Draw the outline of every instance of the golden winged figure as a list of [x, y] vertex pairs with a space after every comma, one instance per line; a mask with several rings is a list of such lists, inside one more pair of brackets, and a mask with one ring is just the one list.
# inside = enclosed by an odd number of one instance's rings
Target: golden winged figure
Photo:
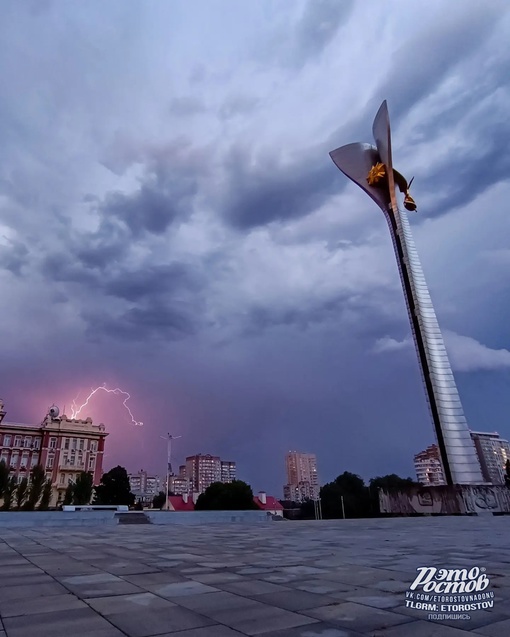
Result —
[[[414, 176], [408, 184], [404, 176], [394, 169], [393, 171], [395, 183], [404, 195], [404, 206], [407, 210], [416, 211], [417, 207], [415, 201], [409, 193], [409, 189], [414, 179]], [[377, 162], [371, 167], [367, 176], [367, 181], [370, 187], [379, 186], [386, 178], [386, 165], [380, 162]]]

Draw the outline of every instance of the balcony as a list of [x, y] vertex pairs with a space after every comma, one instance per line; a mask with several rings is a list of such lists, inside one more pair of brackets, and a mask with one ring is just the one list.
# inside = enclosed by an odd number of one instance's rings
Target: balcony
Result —
[[76, 461], [75, 462], [67, 461], [68, 462], [63, 462], [59, 463], [59, 470], [85, 471], [85, 463]]

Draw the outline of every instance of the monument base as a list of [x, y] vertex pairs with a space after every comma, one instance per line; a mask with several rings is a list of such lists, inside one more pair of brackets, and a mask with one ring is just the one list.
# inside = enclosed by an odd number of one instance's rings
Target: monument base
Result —
[[402, 491], [379, 489], [379, 500], [380, 512], [384, 514], [403, 515], [461, 515], [510, 514], [510, 489], [503, 485], [456, 485], [452, 486], [442, 485], [440, 486], [422, 486], [410, 487]]

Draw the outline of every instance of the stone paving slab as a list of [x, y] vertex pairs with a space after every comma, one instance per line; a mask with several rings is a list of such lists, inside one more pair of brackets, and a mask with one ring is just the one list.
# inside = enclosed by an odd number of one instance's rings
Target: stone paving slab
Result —
[[205, 616], [213, 618], [219, 613], [224, 611], [257, 606], [258, 602], [249, 598], [224, 591], [219, 592], [209, 593], [199, 595], [183, 596], [175, 600], [179, 605], [199, 613]]
[[227, 627], [219, 625], [215, 625], [207, 627], [169, 633], [157, 636], [160, 637], [239, 637], [244, 634]]
[[459, 622], [459, 627], [451, 627], [436, 623], [432, 626], [430, 622], [424, 621], [414, 621], [410, 623], [382, 630], [378, 629], [370, 633], [371, 637], [469, 637], [469, 635], [475, 637], [475, 633], [466, 632], [463, 628], [468, 628], [463, 626], [464, 622]]
[[114, 614], [123, 613], [136, 612], [148, 610], [175, 607], [176, 605], [169, 601], [148, 592], [144, 592], [131, 595], [120, 595], [108, 597], [101, 597], [85, 599], [84, 602], [102, 615], [106, 616]]
[[339, 602], [333, 598], [323, 595], [296, 590], [289, 590], [287, 591], [281, 591], [259, 595], [256, 596], [256, 599], [261, 602], [292, 611], [301, 611], [337, 603]]
[[86, 608], [86, 604], [71, 594], [67, 593], [60, 595], [33, 597], [27, 597], [0, 603], [0, 613], [3, 618], [16, 617], [16, 616], [40, 614], [49, 612], [73, 610], [82, 608]]
[[[252, 526], [238, 525], [192, 526], [135, 526], [74, 528], [2, 529], [0, 515], [0, 614], [6, 628], [0, 623], [0, 637], [122, 637], [233, 637], [241, 635], [262, 635], [268, 637], [463, 637], [510, 637], [510, 517], [430, 518], [296, 522]], [[405, 608], [404, 597], [420, 566], [436, 566], [440, 568], [485, 567], [495, 596], [494, 609], [471, 612], [471, 620], [427, 620], [427, 611]]]
[[281, 629], [292, 628], [309, 624], [317, 623], [316, 619], [307, 616], [277, 608], [264, 604], [258, 603], [258, 604], [243, 608], [220, 611], [214, 614], [215, 620], [219, 623], [230, 627], [238, 631], [247, 635], [257, 635]]
[[176, 606], [171, 608], [145, 610], [134, 613], [113, 614], [108, 616], [108, 620], [130, 637], [151, 637], [155, 635], [160, 635], [166, 632], [174, 632], [213, 625], [216, 622], [191, 611], [187, 609]]
[[362, 634], [346, 629], [335, 628], [328, 624], [318, 623], [318, 624], [303, 626], [286, 630], [281, 630], [265, 633], [262, 637], [364, 637]]
[[484, 635], [488, 637], [508, 637], [510, 634], [510, 619], [505, 620], [497, 622], [483, 627], [477, 628], [476, 634]]
[[[9, 601], [23, 599], [30, 599], [38, 597], [64, 594], [68, 592], [62, 585], [54, 581], [52, 583], [34, 584], [24, 584], [0, 589], [0, 604]], [[30, 580], [26, 578], [25, 582]]]
[[8, 637], [47, 637], [66, 637], [70, 635], [84, 637], [122, 637], [122, 633], [116, 629], [106, 620], [89, 608], [69, 611], [58, 611], [42, 614], [17, 617], [5, 619], [5, 627]]
[[304, 611], [306, 615], [345, 628], [350, 628], [362, 633], [381, 628], [386, 628], [396, 625], [410, 622], [411, 618], [406, 616], [381, 609], [367, 606], [351, 602], [347, 602]]

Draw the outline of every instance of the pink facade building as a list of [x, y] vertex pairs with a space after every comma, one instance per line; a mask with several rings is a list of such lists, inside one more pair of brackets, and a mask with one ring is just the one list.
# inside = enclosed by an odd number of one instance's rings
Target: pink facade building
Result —
[[67, 487], [83, 471], [91, 472], [93, 476], [93, 484], [98, 486], [103, 472], [103, 461], [106, 433], [104, 424], [95, 425], [91, 418], [81, 419], [72, 419], [60, 414], [58, 408], [54, 406], [50, 409], [40, 425], [30, 425], [5, 421], [4, 402], [0, 400], [0, 462], [4, 461], [18, 481], [25, 477], [29, 478], [31, 469], [39, 464], [45, 469], [47, 478], [52, 481], [53, 489], [52, 506], [62, 500]]

